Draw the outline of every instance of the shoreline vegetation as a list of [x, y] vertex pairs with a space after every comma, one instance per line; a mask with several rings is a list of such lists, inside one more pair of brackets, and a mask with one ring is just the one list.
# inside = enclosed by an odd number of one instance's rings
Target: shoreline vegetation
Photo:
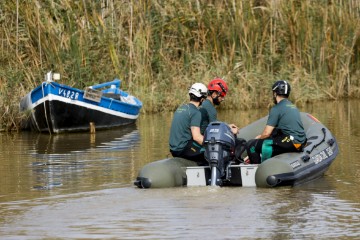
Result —
[[61, 83], [82, 89], [87, 86], [111, 80], [116, 77], [122, 79], [122, 87], [143, 101], [142, 114], [173, 111], [178, 105], [188, 100], [187, 89], [193, 82], [201, 82], [206, 84], [215, 77], [221, 77], [227, 81], [230, 92], [221, 108], [239, 110], [267, 107], [271, 104], [269, 89], [274, 81], [280, 79], [289, 80], [293, 90], [290, 97], [293, 102], [300, 105], [309, 102], [360, 97], [360, 1], [356, 0], [221, 0], [129, 0], [125, 1], [105, 0], [94, 1], [52, 0], [41, 1], [37, 0], [10, 0], [0, 2], [0, 63], [0, 131], [19, 131], [20, 123], [26, 116], [19, 112], [19, 100], [27, 93], [42, 82], [46, 73], [50, 70], [61, 74]]

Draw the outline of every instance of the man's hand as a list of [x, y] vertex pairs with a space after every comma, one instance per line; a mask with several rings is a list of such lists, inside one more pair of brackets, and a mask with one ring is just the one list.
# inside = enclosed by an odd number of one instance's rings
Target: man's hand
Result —
[[229, 124], [229, 126], [231, 129], [232, 133], [236, 135], [238, 133], [239, 129], [236, 125], [232, 124]]

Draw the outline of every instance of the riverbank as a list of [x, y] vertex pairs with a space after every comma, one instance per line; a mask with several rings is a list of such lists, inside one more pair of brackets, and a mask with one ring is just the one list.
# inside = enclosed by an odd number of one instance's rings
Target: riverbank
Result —
[[0, 4], [2, 15], [0, 37], [2, 41], [0, 59], [2, 66], [0, 70], [0, 129], [7, 131], [19, 131], [19, 124], [24, 117], [17, 108], [20, 98], [43, 81], [45, 73], [51, 70], [58, 72], [62, 75], [61, 83], [82, 89], [87, 86], [111, 80], [116, 77], [121, 79], [126, 91], [140, 98], [144, 104], [142, 114], [172, 111], [180, 104], [188, 100], [187, 89], [194, 82], [208, 83], [213, 77], [222, 77], [227, 81], [230, 91], [222, 108], [235, 110], [268, 107], [270, 101], [269, 88], [276, 79], [288, 79], [293, 89], [291, 99], [297, 104], [316, 101], [358, 97], [360, 93], [360, 46], [360, 1], [279, 1], [273, 0], [251, 1], [195, 1], [187, 3], [175, 0], [163, 1], [77, 1], [65, 0], [60, 3], [46, 4], [31, 0], [27, 1], [5, 1]]

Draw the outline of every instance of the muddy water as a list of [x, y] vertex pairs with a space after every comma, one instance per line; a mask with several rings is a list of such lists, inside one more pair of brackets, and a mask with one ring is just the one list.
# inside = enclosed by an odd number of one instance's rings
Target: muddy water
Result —
[[[323, 178], [302, 186], [271, 189], [245, 188], [220, 188], [202, 187], [163, 189], [138, 189], [132, 184], [140, 168], [148, 162], [167, 157], [168, 152], [167, 143], [172, 114], [140, 116], [136, 126], [108, 131], [98, 131], [94, 136], [86, 133], [55, 135], [41, 134], [24, 132], [11, 135], [0, 133], [0, 239], [204, 239], [246, 239], [250, 238], [281, 239], [360, 239], [360, 195], [359, 191], [360, 177], [360, 122], [360, 101], [326, 102], [303, 106], [299, 109], [311, 113], [327, 126], [336, 137], [340, 148], [340, 153]], [[254, 120], [267, 114], [267, 109], [234, 113], [227, 111], [219, 112], [220, 120], [244, 126]]]

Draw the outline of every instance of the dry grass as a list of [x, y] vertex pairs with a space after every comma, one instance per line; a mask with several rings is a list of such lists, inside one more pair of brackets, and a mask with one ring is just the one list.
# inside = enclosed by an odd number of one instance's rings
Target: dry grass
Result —
[[61, 73], [63, 83], [82, 88], [87, 85], [119, 77], [123, 79], [124, 87], [144, 102], [143, 112], [171, 111], [187, 99], [187, 88], [194, 82], [206, 83], [216, 76], [225, 78], [230, 86], [230, 93], [223, 107], [231, 109], [247, 109], [267, 106], [269, 102], [269, 87], [275, 79], [286, 79], [290, 81], [294, 90], [291, 97], [298, 105], [310, 101], [360, 96], [360, 73], [358, 69], [360, 62], [360, 1], [354, 0], [288, 0], [254, 0], [250, 1], [236, 0], [211, 1], [205, 0], [188, 1], [184, 0], [136, 0], [120, 1], [108, 0], [94, 1], [86, 0], [40, 1], [36, 0], [20, 1], [13, 0], [0, 2], [0, 100], [0, 129], [17, 129], [18, 120], [22, 117], [17, 108], [20, 97], [41, 82], [46, 71], [53, 70]]

